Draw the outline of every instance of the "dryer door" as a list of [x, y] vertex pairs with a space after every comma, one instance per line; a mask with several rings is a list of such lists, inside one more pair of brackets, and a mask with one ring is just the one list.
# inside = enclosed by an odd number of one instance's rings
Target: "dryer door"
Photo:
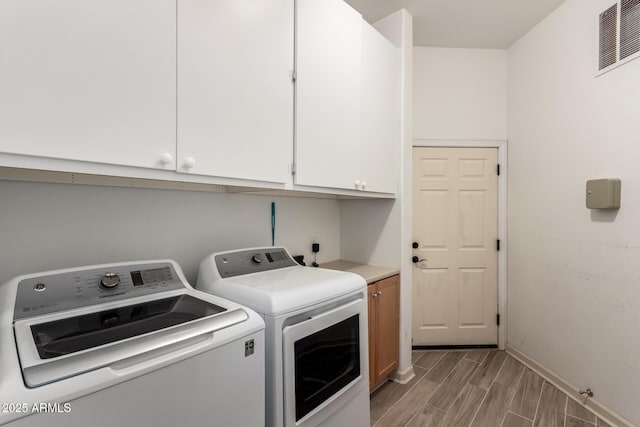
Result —
[[285, 426], [315, 425], [322, 421], [351, 399], [359, 384], [367, 379], [367, 348], [366, 302], [362, 297], [312, 316], [302, 322], [283, 328], [283, 348], [285, 407]]

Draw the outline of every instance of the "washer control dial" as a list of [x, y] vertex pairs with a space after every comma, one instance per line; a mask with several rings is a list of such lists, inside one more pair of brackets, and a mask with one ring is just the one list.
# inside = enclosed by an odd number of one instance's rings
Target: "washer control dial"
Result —
[[105, 273], [102, 277], [100, 282], [100, 286], [104, 289], [115, 289], [120, 283], [120, 278], [117, 274], [113, 273]]
[[263, 261], [263, 255], [259, 253], [257, 253], [253, 255], [251, 259], [252, 263], [259, 264], [261, 264]]

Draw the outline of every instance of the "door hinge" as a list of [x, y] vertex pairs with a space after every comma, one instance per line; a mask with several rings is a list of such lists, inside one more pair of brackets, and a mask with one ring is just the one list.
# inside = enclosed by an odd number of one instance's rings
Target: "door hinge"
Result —
[[497, 239], [496, 242], [496, 250], [499, 251], [500, 251], [500, 239]]
[[297, 79], [297, 74], [296, 70], [291, 70], [290, 73], [290, 78], [293, 83], [295, 83]]
[[296, 173], [296, 167], [295, 163], [291, 163], [290, 165], [290, 169], [291, 175], [295, 175]]
[[496, 316], [496, 323], [499, 327], [500, 323], [500, 316], [499, 312]]
[[500, 164], [497, 164], [496, 171], [498, 176], [500, 176]]

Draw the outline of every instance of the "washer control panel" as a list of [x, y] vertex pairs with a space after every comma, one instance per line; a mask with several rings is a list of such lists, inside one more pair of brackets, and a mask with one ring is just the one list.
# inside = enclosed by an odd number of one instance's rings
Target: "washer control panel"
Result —
[[289, 255], [285, 248], [278, 247], [270, 247], [219, 254], [215, 256], [216, 266], [221, 277], [225, 278], [289, 267], [298, 265]]
[[14, 315], [15, 320], [113, 301], [146, 295], [169, 290], [180, 289], [185, 287], [171, 263], [147, 263], [141, 264], [90, 268], [72, 272], [32, 277], [23, 280], [18, 283]]

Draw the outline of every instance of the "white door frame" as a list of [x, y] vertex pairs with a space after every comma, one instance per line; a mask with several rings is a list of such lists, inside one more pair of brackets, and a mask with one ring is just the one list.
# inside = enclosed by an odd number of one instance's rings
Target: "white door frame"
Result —
[[507, 169], [507, 140], [446, 140], [424, 139], [414, 139], [412, 148], [419, 147], [439, 147], [462, 148], [498, 148], [498, 162], [500, 165], [500, 175], [498, 178], [498, 239], [500, 239], [500, 250], [498, 253], [498, 312], [500, 315], [500, 324], [498, 327], [498, 348], [503, 351], [506, 346], [507, 320]]

